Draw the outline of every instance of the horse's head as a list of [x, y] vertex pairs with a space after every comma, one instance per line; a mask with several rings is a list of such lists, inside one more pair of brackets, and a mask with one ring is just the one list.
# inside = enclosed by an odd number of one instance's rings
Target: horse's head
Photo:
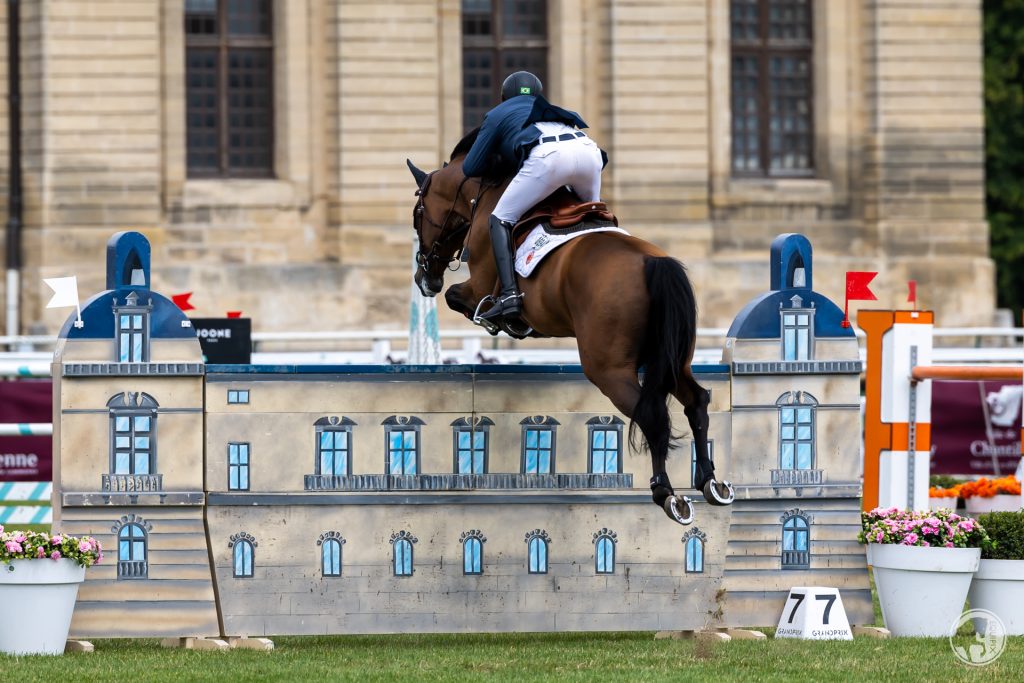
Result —
[[434, 296], [441, 291], [445, 271], [452, 262], [457, 260], [471, 222], [471, 209], [464, 215], [467, 208], [472, 206], [462, 194], [463, 187], [468, 179], [456, 167], [447, 164], [441, 169], [426, 174], [407, 159], [407, 164], [417, 183], [417, 201], [413, 214], [413, 226], [418, 239], [417, 266], [415, 282], [424, 296]]

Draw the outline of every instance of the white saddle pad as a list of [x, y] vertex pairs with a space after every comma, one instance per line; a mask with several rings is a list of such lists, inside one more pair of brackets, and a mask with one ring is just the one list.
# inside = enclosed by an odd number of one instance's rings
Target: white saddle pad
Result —
[[540, 262], [550, 253], [570, 240], [585, 235], [598, 232], [616, 232], [627, 235], [629, 234], [626, 230], [613, 226], [591, 228], [564, 235], [555, 235], [547, 233], [541, 224], [533, 228], [516, 253], [515, 266], [516, 272], [523, 277], [529, 277]]

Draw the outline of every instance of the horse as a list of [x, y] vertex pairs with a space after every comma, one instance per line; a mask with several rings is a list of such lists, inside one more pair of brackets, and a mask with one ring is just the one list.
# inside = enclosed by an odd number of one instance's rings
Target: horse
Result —
[[[696, 381], [690, 367], [696, 343], [696, 299], [683, 265], [649, 242], [622, 233], [608, 231], [580, 235], [550, 253], [519, 286], [524, 294], [522, 318], [535, 336], [576, 337], [582, 369], [585, 375], [630, 422], [630, 442], [636, 447], [638, 426], [652, 461], [651, 497], [670, 519], [684, 525], [694, 521], [692, 500], [675, 493], [665, 470], [670, 449], [676, 447], [668, 406], [670, 395], [682, 404], [693, 436], [696, 455], [694, 485], [711, 505], [730, 505], [736, 496], [729, 481], [717, 481], [707, 446], [709, 392]], [[487, 220], [513, 173], [487, 179], [464, 176], [461, 165], [475, 137], [472, 132], [458, 144], [443, 167], [427, 174], [406, 160], [417, 186], [413, 225], [418, 241], [414, 281], [424, 296], [436, 296], [451, 265], [468, 256], [469, 280], [450, 286], [444, 295], [448, 306], [472, 320], [482, 300], [495, 293], [497, 277]]]

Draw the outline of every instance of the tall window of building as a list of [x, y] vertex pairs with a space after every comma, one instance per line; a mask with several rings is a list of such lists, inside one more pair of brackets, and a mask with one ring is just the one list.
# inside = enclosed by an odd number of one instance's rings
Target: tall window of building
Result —
[[420, 427], [425, 424], [419, 417], [390, 416], [383, 423], [385, 428], [386, 468], [387, 473], [393, 475], [414, 475], [419, 473], [420, 438]]
[[805, 392], [787, 392], [778, 400], [780, 436], [779, 441], [779, 449], [780, 469], [790, 469], [805, 470], [812, 469], [814, 465], [815, 443], [815, 413], [817, 405], [816, 398]]
[[782, 333], [782, 359], [789, 361], [798, 361], [811, 360], [813, 353], [813, 335], [815, 308], [803, 308], [802, 298], [798, 295], [794, 295], [790, 301], [792, 308], [780, 309]]
[[228, 443], [228, 490], [249, 491], [250, 455], [250, 443]]
[[487, 540], [479, 530], [472, 530], [464, 533], [459, 537], [463, 547], [464, 565], [464, 574], [469, 575], [479, 575], [483, 573], [482, 551], [483, 543]]
[[325, 577], [337, 577], [342, 575], [342, 547], [347, 541], [336, 531], [329, 531], [320, 535], [316, 543], [320, 547], [322, 576]]
[[685, 533], [682, 539], [684, 544], [685, 564], [685, 569], [686, 573], [704, 573], [704, 548], [706, 536], [703, 532], [696, 528], [692, 528]]
[[188, 176], [193, 177], [270, 177], [273, 173], [273, 50], [271, 0], [185, 0], [187, 156]]
[[812, 0], [730, 0], [731, 60], [732, 171], [735, 176], [810, 176], [814, 173]]
[[137, 293], [133, 291], [128, 294], [123, 305], [115, 305], [113, 310], [116, 324], [116, 333], [118, 362], [124, 363], [149, 362], [149, 318], [152, 304], [140, 304]]
[[468, 132], [481, 124], [484, 114], [500, 102], [500, 87], [505, 77], [510, 73], [521, 70], [530, 71], [547, 83], [548, 41], [547, 1], [543, 0], [462, 0], [463, 90], [463, 129]]
[[352, 447], [352, 428], [356, 423], [348, 417], [337, 418], [333, 416], [318, 419], [315, 423], [316, 451], [314, 468], [317, 475], [336, 476], [348, 476], [351, 471]]
[[148, 578], [147, 554], [148, 538], [146, 531], [140, 524], [128, 523], [121, 527], [118, 533], [118, 556], [117, 579], [127, 579]]
[[113, 397], [107, 402], [110, 418], [110, 472], [114, 475], [150, 475], [156, 471], [156, 421], [158, 404], [152, 397], [144, 393], [126, 392]]
[[595, 552], [595, 570], [596, 574], [613, 574], [615, 570], [615, 548], [617, 540], [617, 534], [605, 528], [594, 534]]
[[483, 474], [487, 472], [487, 464], [489, 445], [489, 429], [494, 423], [489, 417], [476, 417], [474, 418], [459, 418], [452, 423], [453, 431], [454, 471], [459, 474]]
[[559, 423], [551, 417], [545, 416], [535, 416], [524, 419], [521, 423], [522, 427], [522, 462], [523, 472], [529, 474], [551, 474], [554, 470], [555, 446], [555, 430]]
[[236, 578], [252, 578], [254, 575], [254, 549], [258, 544], [253, 536], [245, 532], [241, 532], [230, 536], [229, 545], [232, 551], [233, 561], [233, 576]]
[[792, 510], [782, 514], [782, 544], [781, 565], [783, 569], [809, 569], [809, 518], [801, 510]]
[[589, 438], [590, 473], [615, 474], [622, 472], [622, 434], [623, 422], [620, 418], [612, 416], [593, 417], [587, 421]]

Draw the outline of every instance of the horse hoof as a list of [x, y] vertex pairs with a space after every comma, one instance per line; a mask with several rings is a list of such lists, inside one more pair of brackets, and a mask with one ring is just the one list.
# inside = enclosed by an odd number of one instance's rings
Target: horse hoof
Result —
[[688, 497], [672, 495], [666, 499], [663, 506], [666, 513], [672, 520], [682, 525], [688, 525], [693, 522], [694, 516], [692, 503]]
[[714, 479], [710, 479], [704, 485], [702, 492], [707, 502], [713, 505], [724, 506], [732, 504], [735, 498], [735, 493], [732, 485], [727, 481], [718, 482]]

